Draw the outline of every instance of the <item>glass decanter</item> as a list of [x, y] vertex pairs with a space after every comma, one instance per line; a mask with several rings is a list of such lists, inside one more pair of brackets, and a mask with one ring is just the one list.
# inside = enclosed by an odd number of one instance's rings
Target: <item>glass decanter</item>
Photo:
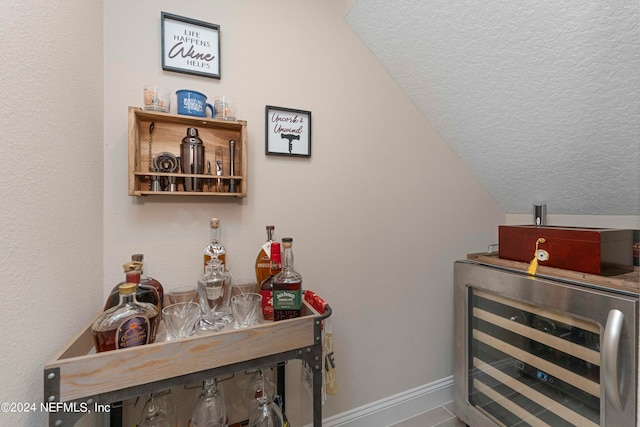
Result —
[[200, 322], [200, 329], [219, 331], [233, 321], [230, 305], [231, 293], [231, 288], [230, 273], [224, 271], [224, 267], [221, 261], [217, 258], [213, 258], [208, 261], [207, 268], [207, 272], [199, 279], [198, 284], [199, 303], [201, 307], [202, 314], [202, 318]]

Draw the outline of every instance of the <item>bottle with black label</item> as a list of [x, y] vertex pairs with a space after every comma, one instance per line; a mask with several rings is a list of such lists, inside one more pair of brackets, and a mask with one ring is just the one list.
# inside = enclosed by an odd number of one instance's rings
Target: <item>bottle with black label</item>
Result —
[[282, 257], [282, 270], [273, 278], [273, 298], [274, 320], [277, 321], [301, 316], [302, 299], [302, 277], [294, 268], [294, 259], [292, 247], [293, 238], [282, 238], [282, 245], [283, 252]]

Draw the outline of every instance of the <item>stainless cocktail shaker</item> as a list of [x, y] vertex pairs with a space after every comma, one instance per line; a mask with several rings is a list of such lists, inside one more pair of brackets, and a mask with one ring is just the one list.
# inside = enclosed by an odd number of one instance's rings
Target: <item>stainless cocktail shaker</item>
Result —
[[[198, 129], [193, 127], [187, 128], [187, 136], [183, 138], [180, 148], [181, 158], [181, 171], [185, 174], [203, 174], [205, 162], [204, 159], [204, 145], [202, 141], [198, 136]], [[184, 187], [185, 191], [202, 191], [203, 178], [185, 177], [184, 182]]]

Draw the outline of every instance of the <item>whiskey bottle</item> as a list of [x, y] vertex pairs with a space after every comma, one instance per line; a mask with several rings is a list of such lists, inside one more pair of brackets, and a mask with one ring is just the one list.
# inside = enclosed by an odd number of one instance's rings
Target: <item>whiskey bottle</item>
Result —
[[93, 323], [91, 328], [96, 352], [101, 352], [153, 343], [159, 321], [159, 313], [155, 305], [148, 303], [138, 302], [136, 298], [137, 283], [126, 283], [119, 286], [119, 304], [107, 310]]
[[[159, 311], [160, 316], [162, 316], [162, 311], [164, 304], [164, 292], [163, 287], [159, 281], [151, 277], [144, 274], [144, 254], [133, 254], [131, 257], [132, 261], [138, 262], [141, 264], [140, 271], [140, 288], [144, 289], [151, 288], [155, 289], [157, 293], [158, 299], [158, 304], [156, 304]], [[141, 300], [137, 297], [139, 301], [145, 302], [147, 301]]]
[[209, 244], [205, 247], [204, 252], [204, 272], [207, 273], [207, 268], [209, 260], [213, 258], [216, 258], [220, 260], [222, 264], [224, 269], [226, 265], [226, 250], [224, 246], [220, 243], [220, 227], [219, 229], [220, 222], [218, 218], [210, 218], [210, 240]]
[[298, 317], [301, 315], [302, 299], [302, 276], [294, 270], [294, 259], [292, 247], [293, 238], [283, 238], [282, 241], [283, 254], [282, 259], [282, 270], [273, 278], [273, 295], [274, 321]]
[[123, 264], [125, 275], [125, 280], [114, 287], [111, 292], [105, 303], [104, 310], [117, 306], [120, 298], [119, 290], [119, 286], [125, 283], [136, 283], [136, 299], [140, 302], [150, 303], [156, 306], [161, 316], [164, 294], [162, 285], [157, 280], [143, 275], [143, 264], [142, 260], [143, 256], [140, 254], [133, 254], [131, 262]]
[[267, 241], [263, 244], [259, 253], [256, 259], [255, 265], [256, 279], [256, 283], [261, 284], [270, 274], [269, 270], [270, 268], [270, 253], [272, 241], [273, 233], [275, 227], [271, 225], [266, 227], [267, 235]]
[[260, 293], [262, 296], [262, 309], [264, 320], [274, 320], [273, 297], [273, 279], [281, 270], [281, 248], [279, 242], [272, 242], [270, 248], [269, 275], [261, 282], [260, 289]]

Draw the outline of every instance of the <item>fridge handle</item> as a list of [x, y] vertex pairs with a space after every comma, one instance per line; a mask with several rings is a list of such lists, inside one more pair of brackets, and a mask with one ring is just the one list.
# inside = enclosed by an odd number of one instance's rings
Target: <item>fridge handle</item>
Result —
[[616, 410], [621, 411], [624, 409], [621, 397], [618, 381], [618, 354], [623, 324], [624, 316], [620, 310], [614, 309], [609, 312], [604, 333], [602, 349], [602, 362], [603, 374], [601, 377], [604, 384], [605, 395], [607, 400]]

